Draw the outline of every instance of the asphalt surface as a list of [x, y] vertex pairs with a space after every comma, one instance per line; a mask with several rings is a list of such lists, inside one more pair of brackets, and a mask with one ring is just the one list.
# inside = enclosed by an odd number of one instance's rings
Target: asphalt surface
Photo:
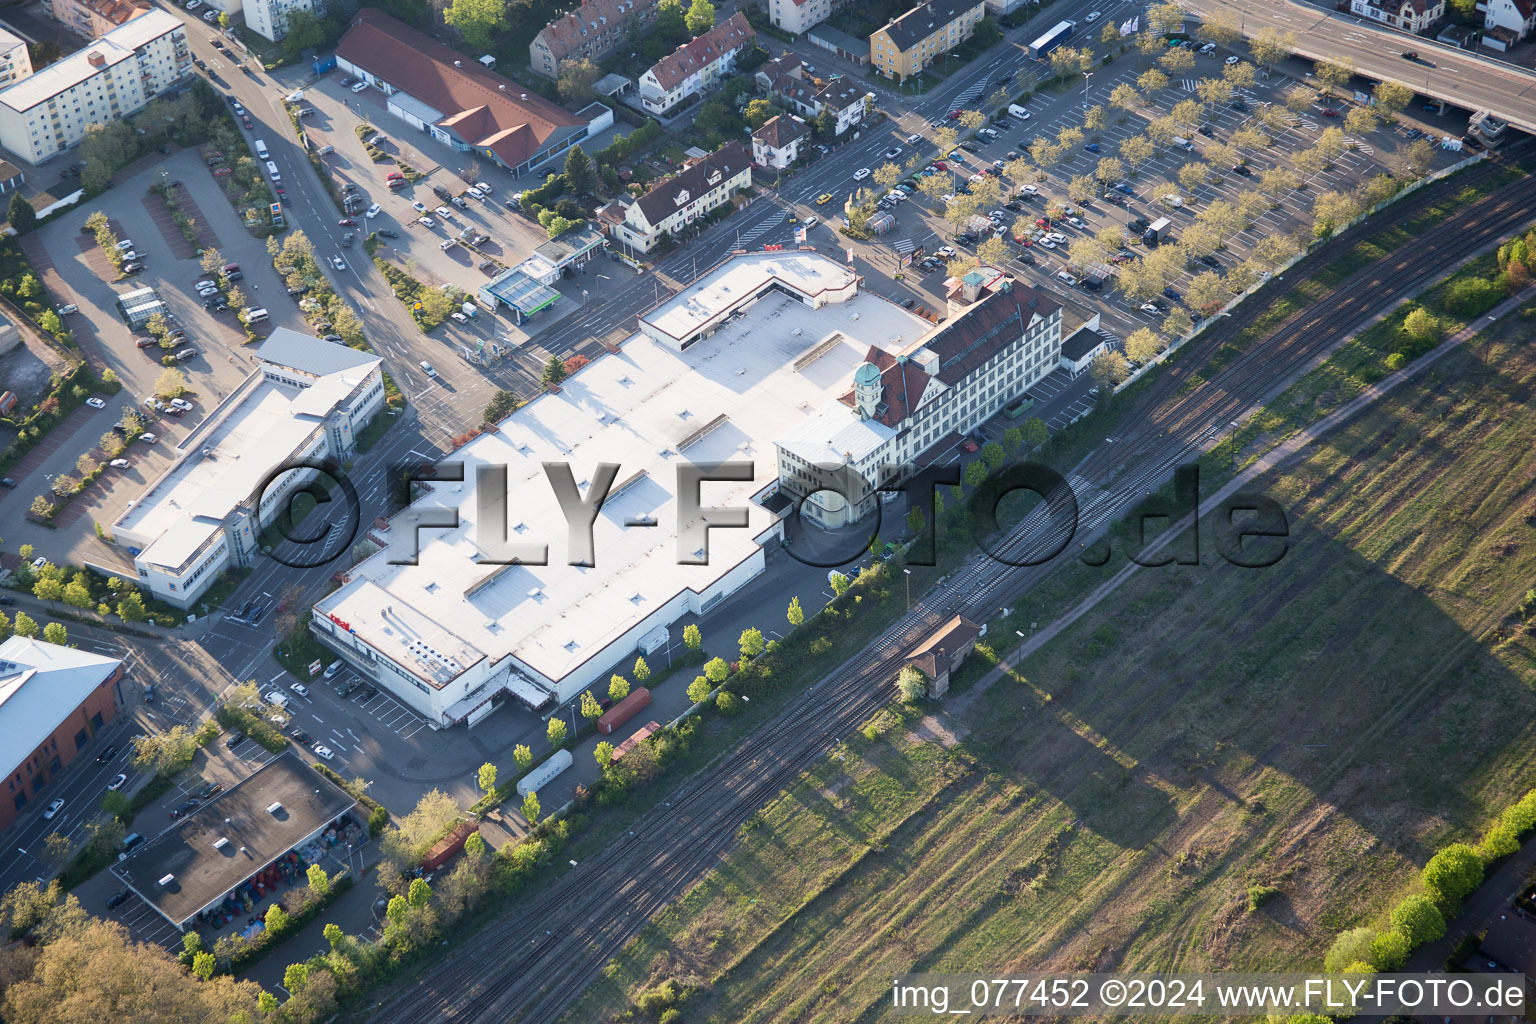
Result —
[[[1493, 115], [1527, 131], [1536, 132], [1536, 73], [1434, 41], [1431, 37], [1410, 35], [1351, 15], [1284, 0], [1190, 0], [1183, 6], [1200, 16], [1220, 10], [1234, 19], [1249, 38], [1268, 26], [1296, 34], [1295, 54], [1311, 59], [1348, 60], [1364, 78], [1396, 81], [1422, 94], [1473, 110], [1486, 109]], [[1409, 61], [1399, 54], [1416, 51], [1418, 59]]]

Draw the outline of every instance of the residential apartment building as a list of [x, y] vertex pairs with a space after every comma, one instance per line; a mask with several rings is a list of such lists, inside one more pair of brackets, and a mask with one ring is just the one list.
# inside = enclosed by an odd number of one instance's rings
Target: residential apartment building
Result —
[[146, 0], [43, 0], [43, 11], [77, 34], [91, 38], [96, 38], [153, 9], [153, 5]]
[[756, 43], [755, 33], [742, 13], [738, 12], [704, 34], [682, 45], [647, 70], [640, 80], [639, 87], [642, 103], [647, 112], [660, 116], [696, 95], [700, 94], [731, 74], [740, 55], [752, 49]]
[[33, 70], [26, 42], [11, 32], [0, 30], [0, 88], [21, 80], [31, 75]]
[[328, 10], [324, 0], [244, 0], [244, 15], [246, 26], [261, 36], [275, 42], [284, 39], [288, 32], [288, 17], [292, 12], [301, 11], [322, 18], [327, 16]]
[[630, 39], [635, 38], [655, 21], [659, 5], [658, 0], [590, 0], [546, 25], [530, 43], [530, 70], [547, 78], [558, 78], [560, 65], [565, 60], [585, 58], [598, 62]]
[[717, 151], [686, 166], [681, 172], [633, 200], [618, 200], [599, 211], [599, 218], [611, 235], [635, 250], [649, 253], [664, 235], [675, 233], [730, 200], [732, 194], [751, 185], [751, 155], [741, 142], [731, 142]]
[[133, 19], [79, 51], [0, 91], [0, 144], [30, 163], [39, 163], [79, 142], [90, 125], [111, 123], [142, 109], [150, 100], [183, 82], [192, 72], [192, 57], [184, 24], [177, 16], [158, 9]]
[[1506, 50], [1512, 45], [1528, 38], [1536, 28], [1536, 0], [1477, 0], [1476, 9], [1484, 15], [1485, 46], [1499, 50]]
[[871, 35], [869, 39], [870, 59], [875, 69], [888, 77], [904, 79], [921, 71], [936, 59], [970, 38], [985, 13], [985, 0], [932, 0], [895, 19]]
[[832, 14], [848, 6], [848, 0], [769, 0], [769, 14], [771, 23], [783, 31], [798, 35], [828, 19]]
[[1405, 31], [1417, 33], [1428, 29], [1441, 20], [1445, 14], [1445, 0], [1351, 0], [1350, 9], [1353, 14], [1395, 27]]
[[389, 113], [460, 153], [472, 153], [493, 161], [520, 177], [564, 158], [570, 147], [612, 125], [613, 110], [597, 102], [575, 114], [540, 96], [377, 9], [361, 9], [335, 49], [340, 70], [374, 86], [385, 94]]
[[777, 442], [779, 491], [801, 502], [801, 513], [833, 529], [858, 521], [876, 509], [879, 487], [900, 482], [920, 457], [940, 442], [947, 445], [976, 428], [1060, 365], [1062, 338], [1062, 306], [1044, 293], [1015, 281], [996, 268], [980, 266], [963, 276], [948, 319], [905, 346], [889, 349], [871, 345], [864, 362], [852, 373], [851, 389]]
[[753, 160], [758, 166], [776, 171], [785, 169], [798, 158], [801, 144], [810, 134], [809, 128], [799, 118], [785, 114], [772, 117], [753, 133]]
[[133, 558], [140, 585], [161, 600], [180, 608], [190, 608], [227, 568], [251, 565], [258, 553], [262, 532], [287, 505], [288, 498], [314, 477], [314, 470], [279, 470], [279, 466], [346, 462], [355, 451], [356, 436], [381, 408], [385, 400], [380, 357], [278, 327], [255, 352], [258, 367], [179, 443], [177, 459], [111, 524], [114, 541]]
[[863, 120], [867, 101], [875, 95], [857, 86], [853, 80], [842, 78], [826, 83], [809, 76], [798, 58], [787, 54], [764, 65], [756, 74], [757, 86], [771, 99], [781, 105], [787, 106], [814, 123], [826, 109], [834, 112], [835, 135], [840, 135]]
[[9, 826], [26, 808], [47, 805], [49, 781], [69, 764], [126, 702], [119, 686], [124, 676], [121, 660], [24, 637], [14, 635], [0, 644], [0, 735], [6, 737], [0, 762], [6, 764], [7, 799], [0, 799], [0, 830]]

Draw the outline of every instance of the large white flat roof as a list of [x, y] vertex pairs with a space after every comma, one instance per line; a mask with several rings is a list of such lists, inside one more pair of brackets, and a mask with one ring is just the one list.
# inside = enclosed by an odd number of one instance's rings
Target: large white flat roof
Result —
[[849, 268], [814, 252], [783, 251], [751, 253], [739, 255], [642, 317], [643, 322], [675, 338], [686, 338], [724, 311], [775, 282], [810, 296], [842, 290], [855, 282], [857, 275]]
[[0, 755], [0, 764], [8, 777], [120, 664], [119, 660], [26, 637], [12, 636], [0, 644], [0, 735], [5, 736], [4, 751]]
[[[924, 333], [927, 322], [868, 293], [817, 310], [776, 291], [713, 336], [681, 354], [639, 333], [565, 382], [560, 393], [541, 396], [453, 455], [464, 464], [465, 484], [433, 484], [435, 493], [392, 521], [388, 547], [352, 570], [350, 582], [315, 606], [345, 621], [358, 636], [413, 669], [407, 644], [420, 641], [464, 669], [483, 656], [498, 658], [509, 652], [552, 680], [560, 680], [684, 589], [704, 590], [754, 552], [758, 535], [775, 521], [772, 514], [748, 501], [776, 475], [775, 442], [844, 391], [871, 344], [893, 351]], [[676, 510], [677, 466], [683, 462], [752, 461], [754, 481], [704, 484], [700, 504], [748, 508], [749, 528], [711, 530], [708, 566], [680, 565]], [[619, 463], [614, 487], [643, 474], [606, 502], [594, 525], [595, 567], [567, 565], [567, 525], [541, 466], [545, 461], [566, 462], [583, 493], [601, 461]], [[548, 566], [477, 564], [476, 466], [508, 465], [508, 540], [549, 545]], [[439, 505], [458, 508], [460, 524], [455, 530], [423, 529], [417, 542], [413, 523], [420, 508]], [[417, 565], [389, 565], [421, 544]], [[625, 520], [654, 516], [656, 527], [624, 527]], [[828, 275], [841, 269], [825, 257], [796, 255], [797, 260], [819, 259]], [[716, 424], [679, 454], [678, 444], [710, 424]]]
[[[181, 20], [167, 11], [153, 9], [108, 32], [76, 52], [0, 91], [0, 102], [18, 111], [25, 111], [55, 95], [65, 91], [120, 62], [132, 58], [136, 48], [181, 26]], [[91, 54], [100, 54], [103, 62], [100, 67], [90, 61]]]

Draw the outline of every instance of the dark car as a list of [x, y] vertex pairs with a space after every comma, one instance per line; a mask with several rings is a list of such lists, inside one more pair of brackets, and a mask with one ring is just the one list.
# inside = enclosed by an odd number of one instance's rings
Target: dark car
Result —
[[184, 802], [170, 812], [170, 817], [172, 821], [177, 820], [189, 813], [197, 807], [200, 801], [194, 798]]
[[111, 745], [99, 754], [96, 759], [97, 763], [107, 763], [117, 752], [117, 746]]
[[1170, 286], [1164, 288], [1161, 293], [1164, 297], [1173, 301], [1179, 301], [1181, 298], [1181, 294]]
[[1252, 171], [1246, 164], [1238, 163], [1231, 168], [1233, 172], [1241, 176], [1252, 177]]
[[386, 228], [381, 228], [376, 233], [381, 237], [396, 239], [400, 236], [394, 231]]
[[210, 781], [198, 789], [194, 795], [198, 800], [205, 800], [222, 791], [222, 784], [215, 781]]
[[237, 731], [229, 735], [224, 741], [226, 748], [233, 750], [237, 746], [246, 739], [246, 735], [242, 732]]
[[378, 695], [378, 691], [376, 687], [370, 684], [363, 687], [358, 699], [361, 701], [366, 701], [371, 699]]
[[[15, 479], [8, 477], [0, 478], [0, 486], [7, 488], [15, 488], [17, 485]], [[6, 603], [13, 603], [10, 599], [6, 599]]]
[[[8, 597], [0, 597], [0, 606], [10, 606], [15, 604], [15, 599]], [[3, 485], [14, 487], [14, 482]], [[9, 480], [9, 477], [4, 479]]]
[[1219, 268], [1223, 265], [1213, 256], [1209, 254], [1199, 257], [1199, 262], [1214, 268]]
[[1417, 61], [1419, 57], [1418, 53], [1415, 51], [1404, 51], [1400, 54], [1402, 58], [1411, 61]]
[[266, 605], [258, 605], [253, 611], [250, 616], [249, 621], [252, 625], [257, 624], [266, 613]]
[[313, 744], [313, 740], [308, 733], [301, 729], [297, 728], [290, 731], [290, 736], [301, 745], [307, 747]]
[[1215, 134], [1213, 129], [1208, 125], [1202, 124], [1197, 129], [1199, 133], [1208, 137], [1214, 137]]
[[1027, 251], [1023, 251], [1018, 254], [1017, 259], [1021, 262], [1027, 265], [1033, 265], [1036, 263], [1036, 259], [1034, 255]]
[[113, 910], [121, 906], [131, 898], [131, 890], [124, 889], [109, 898], [106, 905], [109, 910]]
[[452, 198], [452, 193], [445, 187], [441, 185], [435, 185], [431, 187], [433, 192], [438, 198], [447, 201]]

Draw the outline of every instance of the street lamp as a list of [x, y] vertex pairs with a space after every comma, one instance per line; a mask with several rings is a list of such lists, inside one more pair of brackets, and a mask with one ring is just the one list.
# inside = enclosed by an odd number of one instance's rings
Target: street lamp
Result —
[[910, 568], [904, 568], [903, 571], [906, 578], [907, 610], [910, 611], [910, 580], [911, 572]]

